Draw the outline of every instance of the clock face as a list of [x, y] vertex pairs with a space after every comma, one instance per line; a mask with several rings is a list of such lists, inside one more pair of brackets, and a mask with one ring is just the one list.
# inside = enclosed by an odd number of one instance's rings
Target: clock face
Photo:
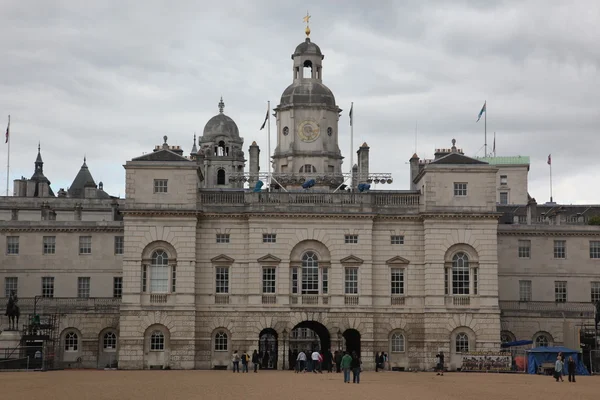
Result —
[[298, 135], [300, 139], [304, 142], [313, 142], [319, 137], [320, 133], [320, 129], [318, 124], [315, 121], [307, 120], [300, 123], [298, 127]]

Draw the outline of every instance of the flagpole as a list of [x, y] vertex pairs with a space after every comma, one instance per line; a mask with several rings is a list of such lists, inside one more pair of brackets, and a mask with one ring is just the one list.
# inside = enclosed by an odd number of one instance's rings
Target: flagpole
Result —
[[6, 188], [6, 196], [9, 196], [9, 186], [10, 166], [10, 143], [11, 139], [10, 130], [10, 115], [8, 116], [7, 137], [7, 142], [8, 146], [7, 151], [7, 167]]
[[485, 107], [484, 124], [484, 148], [485, 146], [484, 154], [485, 152], [484, 156], [486, 157], [488, 156], [487, 149], [487, 101], [484, 102]]
[[494, 137], [493, 148], [493, 152], [495, 158], [496, 156], [496, 132], [494, 132]]
[[[353, 171], [353, 149], [354, 151], [353, 142], [353, 128], [354, 124], [353, 119], [354, 119], [353, 102], [351, 102], [351, 113], [352, 111], [351, 120], [351, 142], [350, 163], [350, 173], [352, 177]], [[354, 185], [354, 178], [353, 176], [351, 182], [352, 190], [354, 190], [353, 183]]]
[[268, 190], [270, 193], [271, 189], [271, 154], [270, 133], [270, 101], [268, 101], [267, 121], [268, 133], [268, 155], [267, 159], [268, 165]]
[[553, 199], [552, 184], [552, 165], [551, 154], [549, 157], [550, 164], [549, 162], [550, 172], [550, 202], [553, 203]]

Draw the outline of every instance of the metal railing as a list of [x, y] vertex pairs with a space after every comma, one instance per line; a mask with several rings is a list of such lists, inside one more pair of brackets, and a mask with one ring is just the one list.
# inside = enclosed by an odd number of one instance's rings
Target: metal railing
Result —
[[262, 295], [262, 304], [276, 304], [276, 295]]
[[[51, 313], [77, 311], [100, 311], [104, 312], [109, 311], [118, 312], [121, 302], [121, 298], [103, 297], [90, 298], [40, 297], [35, 298], [27, 297], [20, 297], [18, 303], [21, 314], [34, 312], [34, 304], [37, 313]], [[7, 298], [1, 305], [2, 309], [6, 309]]]
[[594, 317], [595, 307], [592, 303], [567, 302], [561, 303], [553, 302], [529, 301], [525, 302], [517, 301], [499, 301], [499, 306], [502, 311], [513, 311], [552, 312], [561, 312], [559, 311], [585, 313], [586, 315], [590, 314], [592, 319]]

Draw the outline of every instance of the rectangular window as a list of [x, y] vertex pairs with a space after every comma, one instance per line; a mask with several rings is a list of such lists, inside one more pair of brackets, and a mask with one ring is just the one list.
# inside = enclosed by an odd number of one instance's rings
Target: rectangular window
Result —
[[600, 259], [600, 241], [591, 241], [589, 242], [590, 250], [590, 258], [593, 259]]
[[479, 279], [478, 272], [478, 268], [474, 268], [472, 269], [473, 273], [473, 293], [474, 295], [478, 295], [478, 277]]
[[122, 296], [123, 282], [123, 278], [121, 277], [114, 277], [113, 280], [113, 297], [116, 298], [121, 298]]
[[90, 236], [80, 236], [79, 239], [79, 254], [91, 254], [92, 250], [92, 237]]
[[18, 278], [16, 277], [5, 277], [5, 297], [9, 297], [11, 293], [18, 295]]
[[117, 255], [123, 255], [124, 253], [124, 236], [115, 236], [114, 239], [114, 254]]
[[78, 298], [89, 298], [90, 296], [90, 277], [79, 277], [78, 280]]
[[404, 269], [400, 268], [391, 268], [391, 295], [405, 295], [404, 278]]
[[263, 234], [263, 243], [276, 243], [276, 234]]
[[154, 182], [154, 193], [167, 193], [167, 185], [168, 181], [165, 179], [155, 179]]
[[230, 243], [230, 234], [216, 234], [216, 243]]
[[449, 295], [450, 291], [449, 290], [449, 269], [446, 269], [444, 272], [444, 291], [445, 295]]
[[49, 298], [55, 297], [54, 296], [54, 277], [42, 277], [42, 297]]
[[6, 240], [7, 246], [6, 254], [10, 255], [14, 255], [19, 254], [19, 236], [7, 236], [7, 242]]
[[591, 302], [595, 303], [600, 302], [600, 282], [591, 282]]
[[500, 184], [503, 185], [507, 185], [507, 175], [501, 175], [500, 178]]
[[529, 259], [531, 255], [531, 241], [529, 240], [518, 240], [518, 257], [521, 258], [525, 258]]
[[56, 237], [54, 236], [44, 236], [43, 239], [43, 254], [55, 254], [56, 248]]
[[345, 244], [357, 244], [358, 242], [358, 235], [345, 235]]
[[455, 181], [454, 186], [454, 196], [467, 196], [467, 183], [456, 183]]
[[262, 277], [262, 294], [274, 294], [275, 292], [276, 272], [276, 268], [272, 267], [265, 268], [261, 271], [263, 272]]
[[328, 293], [328, 268], [322, 268], [322, 294], [327, 295]]
[[216, 267], [216, 294], [225, 294], [229, 293], [229, 267]]
[[142, 288], [142, 292], [147, 292], [147, 281], [148, 275], [147, 277], [148, 269], [147, 265], [143, 265], [142, 268], [141, 284]]
[[403, 245], [404, 243], [404, 236], [400, 235], [392, 235], [391, 238], [391, 244], [394, 245]]
[[349, 295], [353, 295], [358, 294], [358, 268], [345, 268], [345, 294]]
[[508, 204], [508, 192], [500, 192], [500, 203], [501, 205], [505, 205]]
[[519, 301], [524, 302], [528, 302], [532, 300], [532, 282], [529, 280], [523, 280], [519, 281]]
[[292, 287], [292, 294], [298, 294], [298, 269], [297, 267], [293, 267], [291, 272], [291, 276], [292, 282], [291, 281]]
[[470, 295], [470, 272], [468, 267], [462, 266], [452, 267], [452, 295]]
[[565, 259], [566, 257], [566, 241], [564, 240], [555, 240], [554, 243], [554, 258], [557, 259]]
[[301, 272], [302, 288], [302, 294], [319, 294], [319, 269], [318, 265], [314, 262], [309, 261], [303, 266]]
[[176, 265], [173, 265], [171, 268], [171, 292], [174, 293], [176, 292], [177, 272], [177, 269]]
[[567, 302], [567, 282], [565, 281], [555, 281], [555, 302], [559, 303], [563, 303]]
[[156, 264], [150, 264], [150, 289], [151, 293], [167, 293], [169, 289], [169, 265], [164, 263]]

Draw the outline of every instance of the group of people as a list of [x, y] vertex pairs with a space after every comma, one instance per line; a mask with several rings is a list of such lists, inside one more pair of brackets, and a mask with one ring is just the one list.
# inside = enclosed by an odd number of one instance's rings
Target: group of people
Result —
[[[554, 377], [557, 382], [562, 382], [564, 381], [563, 377], [565, 368], [564, 356], [562, 352], [560, 352], [557, 357], [555, 364]], [[567, 363], [568, 381], [575, 383], [576, 363], [574, 359], [570, 356]]]
[[261, 359], [256, 349], [253, 353], [251, 358], [246, 352], [239, 353], [235, 350], [232, 357], [232, 361], [233, 365], [232, 369], [234, 373], [236, 372], [240, 373], [239, 365], [242, 364], [242, 373], [248, 373], [248, 363], [252, 362], [255, 374], [256, 372], [257, 374]]
[[376, 371], [377, 373], [380, 369], [384, 370], [388, 369], [389, 361], [387, 353], [383, 352], [380, 352], [376, 354], [376, 358], [375, 362], [376, 366]]

